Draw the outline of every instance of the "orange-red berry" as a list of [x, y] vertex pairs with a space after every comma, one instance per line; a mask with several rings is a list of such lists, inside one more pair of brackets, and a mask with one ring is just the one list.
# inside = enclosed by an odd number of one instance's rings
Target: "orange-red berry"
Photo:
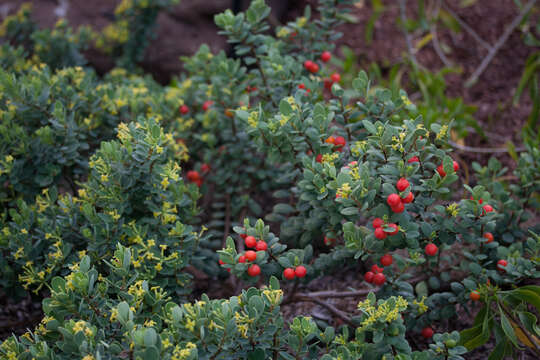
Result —
[[305, 277], [307, 273], [307, 269], [303, 266], [301, 265], [297, 267], [296, 267], [295, 271], [295, 275], [299, 278], [301, 278]]
[[384, 223], [384, 221], [380, 218], [375, 218], [372, 223], [373, 226], [376, 230], [376, 228], [380, 228]]
[[436, 255], [438, 251], [438, 247], [434, 244], [432, 243], [428, 243], [425, 248], [425, 251], [426, 255], [431, 256], [432, 256]]
[[401, 192], [408, 188], [410, 184], [406, 178], [400, 178], [397, 183], [396, 186], [397, 190]]
[[248, 269], [248, 275], [253, 277], [257, 276], [261, 273], [261, 269], [260, 268], [257, 264], [252, 264]]
[[401, 200], [398, 194], [394, 193], [387, 196], [387, 203], [390, 207], [394, 207], [398, 206], [401, 202]]
[[431, 338], [434, 334], [434, 330], [430, 327], [427, 327], [423, 329], [421, 333], [423, 337], [427, 339]]
[[494, 239], [494, 237], [492, 233], [488, 232], [487, 232], [482, 236], [487, 239], [486, 243], [489, 243], [493, 241]]
[[257, 255], [255, 251], [249, 250], [245, 252], [245, 256], [247, 260], [251, 262], [255, 260], [256, 260]]
[[328, 62], [331, 58], [331, 53], [328, 51], [324, 51], [321, 55], [321, 61], [326, 62]]
[[381, 257], [380, 261], [383, 266], [388, 266], [392, 265], [393, 261], [393, 259], [392, 255], [388, 254], [386, 254]]
[[395, 230], [391, 232], [390, 231], [389, 235], [394, 235], [398, 234], [399, 230], [399, 229], [398, 225], [394, 224], [395, 223], [391, 223], [387, 225], [389, 226], [388, 227], [392, 228]]
[[409, 192], [406, 197], [402, 198], [402, 202], [406, 204], [410, 203], [414, 200], [414, 196], [412, 192]]
[[245, 239], [245, 246], [249, 248], [255, 248], [257, 244], [257, 240], [252, 236], [247, 236]]
[[476, 301], [480, 300], [481, 296], [480, 295], [477, 291], [472, 291], [469, 296], [472, 301]]
[[259, 251], [266, 251], [268, 246], [266, 242], [261, 240], [256, 243], [256, 250]]
[[382, 273], [378, 273], [374, 275], [373, 279], [373, 283], [376, 285], [380, 286], [384, 284], [386, 280], [386, 276]]
[[295, 278], [295, 270], [292, 268], [286, 268], [283, 272], [283, 277], [288, 280], [291, 280]]
[[386, 238], [387, 236], [386, 232], [381, 228], [383, 227], [379, 227], [375, 229], [374, 234], [377, 239], [382, 240]]
[[372, 283], [373, 281], [374, 276], [375, 274], [373, 272], [369, 271], [364, 275], [364, 280], [369, 283]]

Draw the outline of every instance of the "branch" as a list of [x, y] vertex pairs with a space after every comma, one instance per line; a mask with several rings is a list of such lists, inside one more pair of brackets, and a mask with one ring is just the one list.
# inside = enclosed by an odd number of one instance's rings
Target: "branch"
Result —
[[348, 317], [345, 313], [338, 309], [334, 306], [330, 304], [315, 297], [311, 297], [306, 295], [301, 296], [297, 295], [293, 300], [299, 301], [312, 302], [317, 304], [325, 308], [333, 314], [352, 327], [356, 329], [356, 326], [352, 320], [352, 319]]
[[466, 23], [450, 8], [448, 7], [444, 1], [442, 3], [442, 7], [456, 20], [461, 27], [466, 31], [478, 42], [485, 48], [489, 51], [493, 50], [492, 49], [492, 46], [484, 40]]
[[523, 8], [519, 15], [518, 15], [506, 29], [502, 36], [500, 37], [479, 66], [465, 83], [465, 87], [470, 87], [477, 81], [479, 77], [487, 67], [501, 47], [504, 45], [508, 38], [514, 30], [521, 22], [524, 17], [531, 9], [538, 0], [530, 0]]
[[414, 50], [412, 44], [411, 38], [409, 32], [407, 31], [406, 24], [407, 20], [406, 15], [406, 0], [400, 0], [400, 14], [403, 25], [403, 29], [409, 54], [412, 62], [416, 66], [418, 63], [414, 54]]

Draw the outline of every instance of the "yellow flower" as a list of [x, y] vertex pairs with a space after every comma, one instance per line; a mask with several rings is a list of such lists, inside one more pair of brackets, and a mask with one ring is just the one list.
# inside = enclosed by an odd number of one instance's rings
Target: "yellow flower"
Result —
[[161, 182], [162, 187], [163, 189], [167, 189], [169, 185], [169, 182], [168, 177], [164, 177], [162, 181]]

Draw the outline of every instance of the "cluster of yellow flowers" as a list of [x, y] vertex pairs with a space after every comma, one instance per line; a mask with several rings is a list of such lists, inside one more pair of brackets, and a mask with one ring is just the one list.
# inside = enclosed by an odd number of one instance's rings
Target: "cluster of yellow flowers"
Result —
[[408, 302], [403, 297], [400, 296], [396, 297], [392, 297], [380, 303], [376, 307], [372, 300], [368, 299], [358, 304], [358, 309], [368, 316], [362, 321], [360, 329], [364, 330], [377, 322], [391, 322], [398, 319], [400, 313], [406, 310], [408, 306]]

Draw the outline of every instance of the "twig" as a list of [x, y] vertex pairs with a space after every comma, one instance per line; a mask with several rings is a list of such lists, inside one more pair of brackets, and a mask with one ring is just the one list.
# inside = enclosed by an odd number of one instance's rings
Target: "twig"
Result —
[[334, 290], [327, 291], [323, 291], [307, 293], [301, 293], [297, 295], [299, 296], [319, 297], [332, 298], [341, 298], [348, 297], [363, 296], [368, 294], [368, 293], [374, 291], [371, 289], [365, 289], [361, 290], [344, 292], [332, 291]]
[[[477, 153], [509, 153], [508, 149], [504, 148], [484, 148], [472, 147], [464, 145], [461, 145], [451, 140], [448, 140], [448, 143], [453, 147], [461, 151]], [[516, 152], [522, 152], [526, 150], [526, 148], [524, 147], [520, 147], [515, 149]]]
[[352, 320], [343, 312], [332, 305], [315, 297], [305, 296], [297, 296], [299, 295], [295, 296], [294, 300], [300, 301], [311, 302], [315, 303], [323, 307], [352, 327], [356, 327], [356, 326]]
[[492, 46], [484, 40], [466, 23], [449, 7], [446, 5], [444, 1], [442, 3], [442, 7], [455, 19], [462, 28], [466, 31], [481, 45], [489, 51], [493, 50], [492, 49]]
[[519, 15], [518, 15], [506, 29], [502, 36], [500, 37], [479, 66], [465, 83], [464, 87], [470, 87], [477, 81], [479, 77], [487, 67], [501, 47], [504, 45], [508, 38], [514, 30], [521, 22], [523, 18], [531, 9], [538, 0], [530, 0], [523, 8]]
[[229, 236], [230, 227], [231, 223], [231, 199], [230, 194], [226, 194], [226, 207], [225, 211], [226, 211], [225, 221], [224, 238], [223, 236], [222, 246], [225, 247], [227, 237]]
[[407, 23], [406, 10], [406, 0], [400, 0], [399, 4], [400, 8], [400, 14], [403, 25], [403, 29], [409, 54], [414, 65], [416, 66], [418, 63], [414, 54], [414, 50], [412, 44], [411, 38], [409, 32], [408, 32], [406, 27]]
[[435, 19], [430, 27], [430, 32], [432, 36], [433, 44], [433, 46], [437, 54], [446, 67], [450, 67], [453, 65], [452, 64], [446, 56], [443, 51], [440, 45], [436, 29], [436, 20], [438, 18], [440, 10], [441, 4], [441, 0], [438, 0], [437, 3], [436, 11], [434, 11], [433, 19]]

